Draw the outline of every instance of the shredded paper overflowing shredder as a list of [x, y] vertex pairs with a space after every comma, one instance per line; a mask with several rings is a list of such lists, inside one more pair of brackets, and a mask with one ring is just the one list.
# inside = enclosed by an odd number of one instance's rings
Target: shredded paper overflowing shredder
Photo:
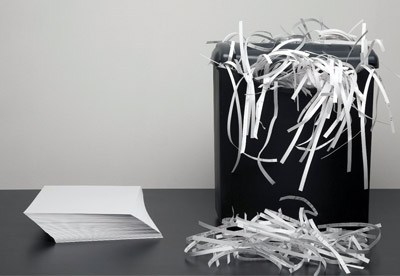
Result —
[[[275, 210], [281, 209], [286, 214], [296, 218], [301, 203], [294, 201], [278, 201], [282, 197], [288, 195], [297, 195], [305, 198], [313, 204], [320, 214], [314, 219], [318, 224], [340, 222], [368, 222], [369, 186], [364, 188], [363, 165], [360, 134], [352, 139], [352, 165], [351, 172], [347, 172], [347, 150], [345, 146], [338, 149], [328, 157], [321, 159], [327, 151], [316, 151], [308, 175], [304, 190], [299, 192], [299, 183], [304, 170], [304, 163], [298, 163], [303, 152], [295, 149], [284, 163], [264, 163], [264, 167], [276, 182], [273, 186], [266, 180], [255, 161], [243, 155], [236, 169], [232, 172], [237, 157], [238, 149], [229, 140], [227, 132], [227, 123], [233, 88], [230, 78], [226, 69], [214, 66], [213, 74], [214, 82], [215, 183], [216, 193], [216, 208], [219, 218], [229, 217], [233, 214], [243, 216], [245, 212], [250, 217], [267, 208]], [[279, 88], [279, 113], [268, 146], [263, 152], [263, 158], [282, 158], [295, 133], [288, 133], [288, 129], [297, 123], [299, 112], [295, 103], [291, 98], [294, 89]], [[352, 45], [322, 44], [306, 43], [301, 50], [321, 54], [332, 55], [355, 66], [360, 62], [360, 46], [355, 46], [352, 50]], [[260, 126], [257, 139], [247, 139], [246, 152], [256, 157], [265, 140], [268, 131]], [[261, 119], [263, 125], [268, 126], [273, 116], [274, 106], [273, 93], [266, 93]], [[216, 45], [211, 58], [218, 63], [223, 63], [229, 58], [230, 42], [221, 42]], [[366, 144], [369, 169], [371, 152], [371, 120], [366, 120]], [[373, 82], [370, 83], [365, 115], [372, 117], [373, 109]], [[353, 134], [359, 133], [360, 125], [357, 110], [352, 108], [351, 114]], [[243, 111], [246, 91], [246, 82], [242, 81], [238, 88], [238, 94]], [[364, 89], [368, 74], [364, 69], [358, 73], [357, 81], [360, 89]], [[263, 52], [249, 48], [247, 52], [250, 63], [254, 63]], [[311, 123], [304, 127], [299, 141], [303, 141], [310, 137], [313, 127]], [[368, 58], [368, 63], [378, 69], [378, 57], [373, 51]], [[231, 133], [238, 134], [237, 114], [232, 114]], [[303, 108], [310, 99], [306, 97], [299, 97], [299, 111]], [[241, 60], [239, 46], [236, 42], [234, 59]], [[342, 135], [337, 145], [345, 145], [347, 141], [346, 135]], [[296, 44], [286, 44], [285, 48], [295, 49]], [[233, 142], [238, 144], [238, 135], [232, 135]], [[236, 82], [242, 76], [233, 71]], [[255, 82], [255, 87], [260, 86]]]

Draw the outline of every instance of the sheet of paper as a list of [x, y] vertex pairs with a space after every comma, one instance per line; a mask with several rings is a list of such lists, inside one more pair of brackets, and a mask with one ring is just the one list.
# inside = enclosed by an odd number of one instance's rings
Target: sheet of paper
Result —
[[[96, 217], [98, 218], [96, 228], [107, 219], [116, 227], [119, 225], [114, 222], [121, 218], [125, 219], [125, 225], [132, 225], [132, 223], [137, 225], [142, 224], [146, 225], [161, 237], [160, 231], [150, 217], [145, 208], [142, 190], [140, 186], [45, 186], [24, 213], [43, 228], [52, 229], [49, 223], [52, 222], [65, 225], [66, 228], [71, 227], [68, 224], [72, 219], [83, 224], [92, 220]], [[101, 224], [105, 227], [111, 227], [111, 224]], [[103, 220], [98, 216], [104, 216]], [[128, 233], [131, 230], [127, 229]]]

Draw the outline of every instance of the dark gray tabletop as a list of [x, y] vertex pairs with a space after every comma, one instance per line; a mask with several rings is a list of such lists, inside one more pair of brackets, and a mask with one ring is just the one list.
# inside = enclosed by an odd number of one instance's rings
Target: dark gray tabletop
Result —
[[[217, 224], [214, 208], [214, 190], [144, 190], [144, 196], [148, 212], [163, 234], [164, 238], [159, 240], [140, 240], [93, 242], [86, 243], [56, 244], [34, 223], [22, 213], [37, 194], [39, 190], [4, 190], [0, 192], [0, 274], [13, 275], [165, 275], [271, 275], [279, 274], [278, 268], [267, 262], [245, 262], [235, 261], [228, 265], [222, 261], [220, 268], [206, 266], [209, 257], [194, 258], [186, 256], [183, 250], [185, 246], [185, 237], [205, 230], [198, 225], [199, 220], [212, 224]], [[382, 222], [382, 239], [370, 254], [371, 262], [363, 271], [352, 269], [352, 275], [400, 275], [400, 190], [372, 190], [370, 200], [370, 222], [375, 223]], [[315, 266], [306, 266], [292, 275], [314, 274]], [[344, 274], [337, 267], [331, 266], [321, 275]], [[280, 274], [285, 275], [290, 274], [284, 268]]]

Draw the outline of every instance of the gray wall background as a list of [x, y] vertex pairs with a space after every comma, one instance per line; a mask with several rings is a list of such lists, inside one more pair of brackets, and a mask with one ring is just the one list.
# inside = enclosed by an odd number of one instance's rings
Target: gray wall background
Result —
[[[301, 18], [315, 17], [323, 19], [329, 27], [348, 30], [362, 18], [368, 23], [368, 38], [382, 38], [387, 51], [381, 55], [381, 72], [392, 102], [392, 110], [399, 129], [400, 115], [400, 81], [387, 68], [400, 74], [399, 1], [214, 1], [161, 1], [6, 1], [0, 0], [0, 189], [19, 189], [40, 188], [44, 185], [141, 185], [146, 188], [210, 188], [214, 186], [213, 148], [212, 66], [199, 54], [210, 55], [214, 45], [206, 45], [204, 41], [221, 39], [228, 33], [237, 31], [238, 21], [243, 20], [246, 34], [258, 30], [268, 30], [276, 34], [281, 33], [280, 24], [288, 29]], [[372, 188], [400, 188], [400, 150], [399, 134], [393, 135], [387, 125], [378, 123], [373, 134]], [[387, 121], [387, 113], [382, 101], [379, 105], [379, 120]]]

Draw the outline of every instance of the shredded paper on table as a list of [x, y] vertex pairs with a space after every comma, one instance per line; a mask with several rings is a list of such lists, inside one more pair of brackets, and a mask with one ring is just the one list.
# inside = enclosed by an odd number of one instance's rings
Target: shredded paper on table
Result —
[[[221, 68], [226, 69], [232, 82], [233, 92], [228, 115], [227, 130], [229, 140], [239, 150], [232, 172], [237, 168], [243, 155], [256, 161], [262, 173], [271, 185], [275, 183], [262, 164], [269, 162], [285, 162], [294, 148], [305, 151], [299, 162], [306, 161], [299, 187], [300, 192], [304, 189], [308, 173], [315, 151], [325, 149], [328, 156], [343, 146], [347, 146], [347, 171], [351, 171], [352, 163], [352, 139], [361, 134], [361, 140], [364, 180], [364, 188], [367, 189], [369, 181], [366, 138], [366, 121], [372, 119], [372, 128], [376, 121], [376, 114], [373, 118], [365, 114], [369, 86], [374, 82], [387, 107], [392, 133], [394, 129], [389, 99], [376, 68], [368, 64], [368, 57], [376, 45], [384, 52], [383, 42], [378, 39], [370, 41], [366, 38], [367, 30], [366, 25], [362, 20], [348, 32], [329, 28], [323, 23], [315, 19], [302, 19], [284, 36], [274, 37], [268, 32], [256, 32], [245, 38], [243, 31], [243, 23], [239, 22], [239, 31], [228, 35], [223, 41], [230, 41], [230, 48], [228, 60], [222, 63], [211, 60]], [[228, 263], [234, 258], [245, 261], [269, 260], [280, 269], [286, 267], [291, 272], [298, 270], [306, 263], [317, 264], [315, 275], [329, 264], [336, 264], [348, 274], [351, 268], [361, 269], [369, 260], [365, 255], [381, 238], [380, 224], [358, 223], [340, 223], [316, 225], [310, 216], [317, 216], [317, 210], [304, 197], [286, 196], [279, 200], [302, 200], [311, 210], [300, 208], [298, 219], [290, 218], [282, 213], [267, 209], [250, 220], [237, 217], [224, 219], [221, 226], [216, 227], [199, 222], [209, 231], [188, 237], [185, 252], [192, 256], [211, 255], [208, 265], [216, 264], [218, 267], [223, 258]], [[291, 99], [296, 102], [299, 113], [297, 124], [288, 129], [294, 136], [284, 155], [269, 159], [260, 157], [268, 144], [273, 131], [275, 121], [279, 114], [279, 88], [289, 88], [293, 90]], [[248, 137], [257, 139], [259, 126], [264, 127], [261, 120], [265, 95], [272, 90], [274, 102], [274, 114], [268, 128], [266, 139], [257, 156], [246, 153], [246, 145]], [[305, 43], [336, 44], [344, 44], [352, 46], [346, 61], [325, 53], [319, 54], [302, 50]], [[360, 62], [355, 66], [347, 62], [356, 45], [361, 45]], [[238, 145], [233, 142], [231, 130], [232, 118], [235, 111], [238, 119]], [[350, 113], [353, 108], [357, 111], [361, 129], [355, 134], [352, 128], [352, 118]], [[250, 65], [247, 51], [249, 47], [263, 52], [254, 64]], [[311, 136], [303, 142], [298, 140], [306, 124], [313, 124], [313, 130]], [[357, 83], [357, 73], [366, 69], [368, 76], [364, 88], [360, 89]], [[246, 84], [244, 108], [242, 112], [237, 88], [242, 82]], [[299, 97], [308, 97], [309, 101], [303, 109], [299, 111]], [[240, 59], [234, 59], [235, 43], [239, 43]], [[339, 138], [346, 134], [347, 140], [345, 144], [338, 145]], [[266, 48], [257, 42], [273, 43], [271, 48]], [[284, 49], [287, 44], [297, 44], [296, 49]], [[318, 29], [313, 30], [308, 27], [310, 23], [318, 25]], [[233, 37], [238, 37], [239, 42], [231, 41]], [[320, 143], [321, 136], [325, 138], [326, 142]], [[236, 80], [234, 74], [239, 74], [240, 78]], [[360, 35], [353, 34], [358, 28]]]
[[[281, 269], [285, 267], [291, 273], [299, 269], [306, 263], [316, 264], [317, 268], [314, 275], [318, 275], [322, 268], [326, 268], [328, 264], [336, 264], [347, 273], [351, 273], [349, 268], [363, 269], [363, 264], [369, 263], [369, 259], [365, 255], [381, 238], [380, 224], [358, 223], [337, 223], [321, 225], [316, 225], [310, 216], [317, 216], [318, 212], [311, 203], [302, 197], [292, 196], [285, 196], [279, 200], [300, 200], [306, 203], [311, 210], [306, 210], [302, 206], [299, 210], [299, 218], [295, 219], [284, 215], [281, 210], [277, 212], [267, 209], [250, 220], [245, 218], [234, 217], [224, 220], [221, 226], [216, 227], [200, 222], [198, 223], [209, 231], [187, 237], [187, 246], [184, 251], [191, 256], [211, 255], [208, 265], [214, 265], [219, 266], [223, 260], [229, 264], [232, 258], [244, 261], [269, 261]], [[350, 230], [348, 228], [358, 228]]]
[[[243, 23], [239, 22], [239, 32], [230, 34], [223, 40], [231, 42], [228, 60], [222, 63], [211, 60], [222, 68], [226, 69], [232, 82], [233, 92], [228, 115], [227, 128], [228, 138], [233, 145], [238, 148], [238, 155], [232, 173], [238, 167], [242, 154], [256, 161], [262, 173], [271, 185], [276, 183], [263, 166], [264, 162], [279, 162], [284, 164], [294, 148], [304, 151], [300, 162], [306, 161], [303, 174], [299, 186], [300, 192], [304, 189], [308, 173], [315, 151], [326, 149], [328, 155], [345, 145], [338, 145], [339, 138], [343, 135], [347, 135], [347, 171], [351, 172], [352, 162], [352, 141], [354, 137], [361, 135], [364, 182], [364, 189], [368, 188], [369, 179], [365, 128], [367, 120], [373, 120], [374, 126], [376, 119], [365, 114], [368, 90], [372, 82], [376, 83], [379, 92], [383, 97], [389, 113], [389, 120], [394, 133], [394, 126], [390, 109], [390, 102], [380, 77], [373, 66], [368, 64], [368, 58], [375, 45], [379, 46], [381, 51], [385, 51], [382, 41], [378, 39], [370, 41], [366, 39], [367, 30], [365, 22], [361, 21], [348, 32], [335, 29], [330, 29], [323, 23], [315, 19], [305, 19], [294, 25], [292, 33], [285, 36], [274, 37], [268, 32], [256, 32], [245, 38], [243, 32]], [[293, 89], [292, 100], [296, 102], [299, 109], [299, 97], [309, 97], [308, 104], [299, 113], [297, 123], [286, 131], [295, 133], [292, 140], [283, 156], [267, 159], [261, 157], [273, 133], [274, 123], [278, 115], [278, 88], [288, 88]], [[274, 92], [274, 116], [270, 123], [264, 145], [256, 157], [246, 153], [246, 145], [248, 136], [257, 140], [259, 126], [263, 126], [261, 118], [265, 96], [270, 91]], [[346, 44], [352, 46], [345, 62], [332, 55], [301, 50], [305, 43], [334, 44]], [[361, 45], [360, 61], [356, 67], [347, 62], [356, 45]], [[231, 130], [233, 112], [237, 113], [238, 123], [238, 146], [233, 142]], [[357, 82], [357, 73], [365, 69], [369, 73], [364, 89], [359, 89]], [[242, 113], [237, 89], [242, 82], [246, 82], [246, 90], [244, 108]], [[352, 108], [357, 110], [360, 123], [360, 129], [357, 133], [353, 133], [351, 113]], [[263, 52], [254, 64], [250, 65], [247, 51], [249, 47]], [[304, 141], [298, 141], [306, 123], [314, 125], [311, 136]], [[240, 60], [234, 59], [236, 41], [231, 41], [236, 36], [239, 38]], [[266, 48], [255, 43], [256, 39], [273, 44], [272, 48]], [[317, 23], [321, 29], [311, 30], [307, 27], [308, 23]], [[294, 49], [284, 49], [287, 44], [294, 44], [298, 46]], [[361, 33], [359, 37], [352, 33], [361, 26]], [[235, 81], [234, 72], [241, 76], [240, 80]], [[327, 140], [320, 144], [321, 136]], [[332, 118], [331, 122], [328, 127], [328, 120]], [[256, 88], [256, 82], [261, 84]]]

